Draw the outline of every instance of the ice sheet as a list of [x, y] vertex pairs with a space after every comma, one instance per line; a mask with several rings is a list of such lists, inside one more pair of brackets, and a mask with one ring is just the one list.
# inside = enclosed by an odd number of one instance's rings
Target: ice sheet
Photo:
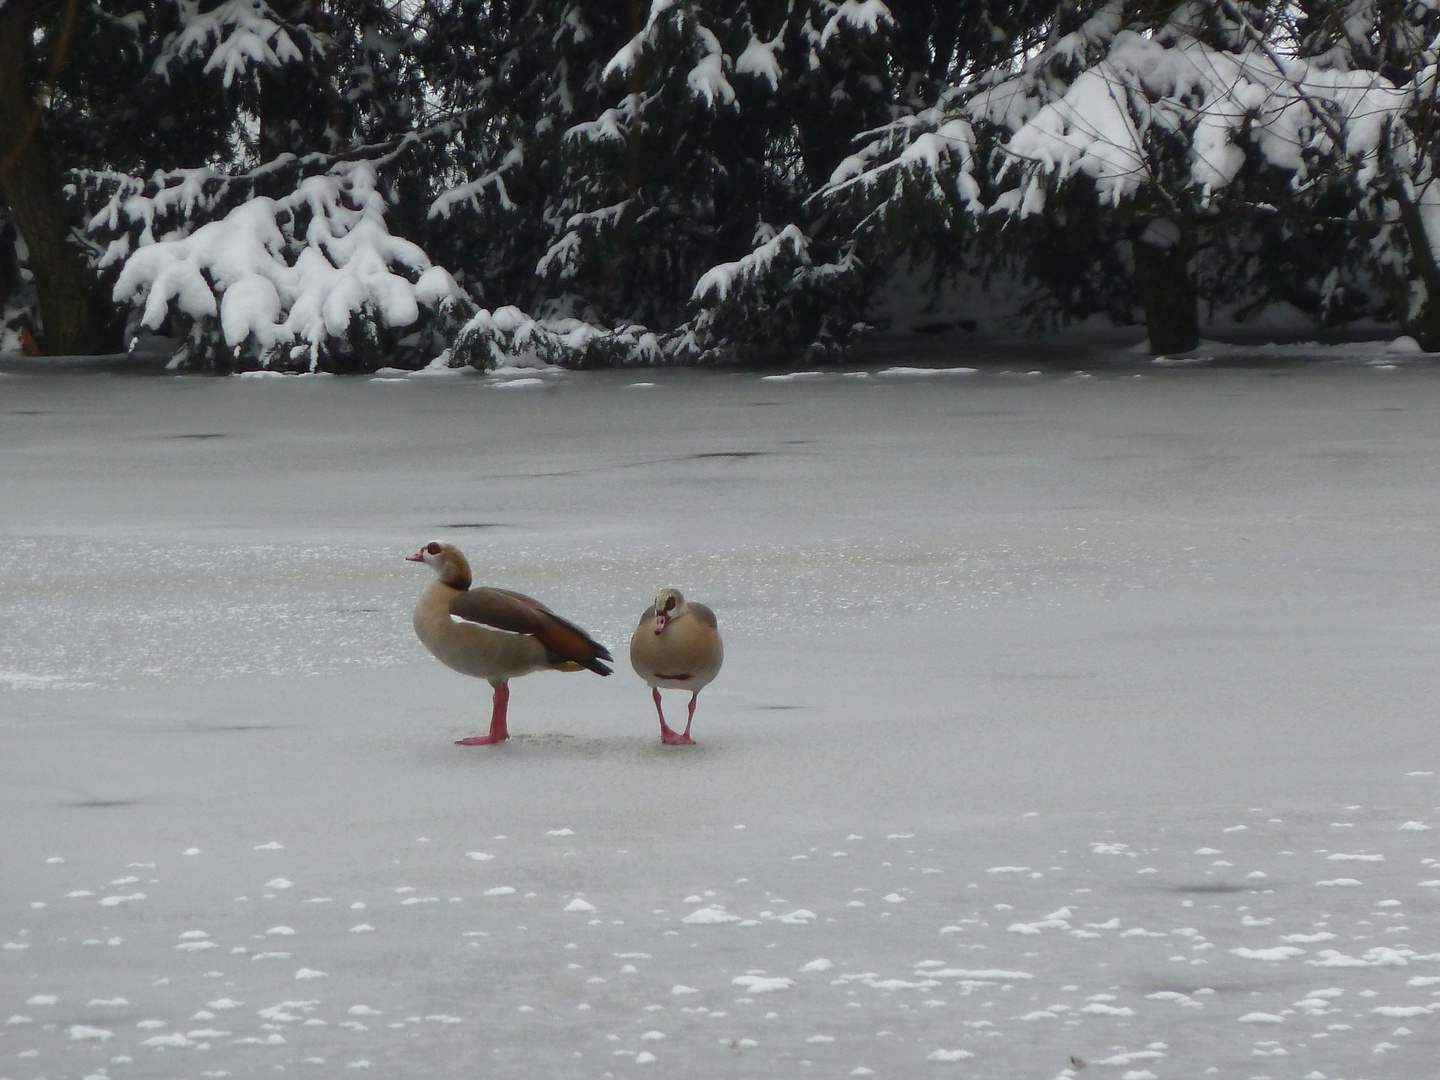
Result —
[[[1440, 983], [1436, 732], [1440, 375], [1420, 365], [1265, 372], [1162, 370], [1150, 375], [770, 380], [746, 373], [572, 374], [511, 394], [489, 380], [6, 378], [0, 413], [0, 1078], [310, 1075], [500, 1076], [1033, 1076], [1188, 1077], [1418, 1077], [1436, 1060]], [[529, 591], [594, 632], [617, 653], [616, 676], [538, 674], [513, 683], [509, 745], [460, 749], [451, 740], [485, 728], [489, 688], [440, 667], [411, 637], [408, 611], [429, 572], [402, 557], [435, 537], [466, 549], [482, 582]], [[726, 638], [726, 669], [700, 697], [693, 748], [666, 748], [622, 646], [659, 585], [713, 605]]]

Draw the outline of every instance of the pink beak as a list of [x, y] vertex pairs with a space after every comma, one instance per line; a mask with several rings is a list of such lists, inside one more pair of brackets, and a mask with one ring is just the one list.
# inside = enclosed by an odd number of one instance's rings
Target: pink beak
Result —
[[423, 550], [410, 555], [406, 556], [406, 561], [419, 562], [423, 562]]
[[655, 618], [655, 634], [660, 634], [664, 630], [668, 620], [668, 615], [663, 612], [658, 612]]

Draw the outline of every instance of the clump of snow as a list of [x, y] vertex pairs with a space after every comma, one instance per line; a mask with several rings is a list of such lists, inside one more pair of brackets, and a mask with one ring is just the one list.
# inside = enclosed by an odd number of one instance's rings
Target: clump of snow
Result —
[[787, 977], [770, 977], [759, 975], [748, 974], [732, 978], [732, 984], [739, 986], [751, 993], [767, 993], [787, 989], [795, 985], [795, 981]]
[[78, 1041], [95, 1040], [106, 1041], [114, 1037], [114, 1031], [81, 1024], [74, 1024], [67, 1029], [70, 1039]]
[[714, 925], [728, 923], [739, 922], [741, 917], [728, 913], [723, 906], [713, 905], [700, 908], [684, 917], [681, 921], [691, 925]]
[[[125, 259], [112, 293], [116, 302], [142, 306], [141, 325], [152, 330], [161, 327], [172, 308], [193, 320], [217, 319], [225, 342], [237, 355], [249, 346], [266, 364], [304, 354], [312, 371], [318, 368], [321, 349], [347, 334], [355, 320], [371, 312], [383, 327], [405, 328], [417, 322], [422, 307], [438, 308], [463, 296], [449, 272], [432, 264], [418, 245], [389, 233], [374, 166], [364, 161], [338, 164], [329, 175], [305, 177], [292, 194], [281, 199], [254, 197], [187, 235], [156, 237], [150, 229], [159, 211], [187, 197], [184, 173], [154, 196], [120, 193], [93, 223], [121, 218], [144, 223], [134, 251], [114, 247], [102, 262]], [[294, 233], [300, 221], [309, 221], [302, 236]]]
[[945, 1049], [937, 1048], [926, 1056], [926, 1060], [942, 1063], [951, 1063], [974, 1058], [975, 1053], [962, 1049]]
[[[180, 32], [166, 39], [165, 47], [154, 63], [155, 72], [168, 79], [171, 65], [193, 55], [206, 56], [203, 72], [221, 71], [223, 85], [229, 88], [237, 75], [243, 76], [253, 68], [265, 66], [277, 68], [286, 63], [303, 59], [302, 51], [268, 5], [251, 0], [223, 0], [207, 10], [188, 5], [178, 8], [181, 24]], [[303, 27], [299, 30], [303, 41], [310, 35]], [[320, 42], [306, 42], [320, 48]]]
[[966, 375], [977, 374], [979, 369], [971, 367], [930, 367], [892, 366], [876, 373], [881, 377], [910, 378], [925, 378], [941, 376]]
[[751, 38], [745, 48], [734, 60], [734, 68], [737, 74], [752, 76], [764, 80], [772, 90], [779, 86], [782, 70], [777, 55], [781, 42], [778, 34], [774, 40], [767, 42], [752, 34]]

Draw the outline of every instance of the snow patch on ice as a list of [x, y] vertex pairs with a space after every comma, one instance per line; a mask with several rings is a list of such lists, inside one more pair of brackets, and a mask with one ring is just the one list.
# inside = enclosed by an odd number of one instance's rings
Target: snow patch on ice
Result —
[[1282, 961], [1304, 954], [1306, 950], [1294, 946], [1286, 945], [1256, 949], [1245, 947], [1236, 947], [1229, 950], [1232, 954], [1245, 959], [1251, 959], [1265, 961]]
[[69, 1038], [78, 1041], [86, 1041], [90, 1040], [107, 1041], [115, 1035], [113, 1031], [81, 1024], [73, 1024], [68, 1029]]
[[714, 925], [741, 921], [740, 917], [729, 913], [721, 905], [713, 905], [698, 909], [682, 918], [683, 923], [694, 925]]
[[933, 367], [893, 366], [876, 372], [878, 377], [909, 378], [923, 378], [977, 374], [980, 370], [972, 367]]
[[927, 1055], [926, 1060], [943, 1063], [952, 1063], [976, 1057], [974, 1053], [963, 1049], [943, 1049], [937, 1048]]
[[740, 986], [753, 993], [767, 993], [787, 989], [795, 985], [795, 980], [785, 977], [770, 977], [759, 975], [748, 974], [732, 978], [732, 984]]

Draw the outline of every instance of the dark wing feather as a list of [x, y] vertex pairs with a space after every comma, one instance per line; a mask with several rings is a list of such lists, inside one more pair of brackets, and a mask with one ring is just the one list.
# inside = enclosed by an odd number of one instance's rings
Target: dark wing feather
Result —
[[559, 616], [533, 598], [508, 590], [482, 587], [468, 590], [454, 597], [449, 606], [450, 614], [467, 621], [501, 630], [533, 636], [551, 653], [561, 660], [571, 661], [604, 676], [612, 672], [601, 662], [614, 660], [608, 650], [573, 623]]
[[456, 595], [450, 602], [449, 609], [451, 614], [464, 620], [497, 629], [518, 633], [534, 634], [540, 629], [545, 608], [536, 602], [520, 594], [492, 588], [474, 588]]
[[688, 602], [688, 608], [694, 614], [703, 622], [707, 624], [712, 628], [718, 629], [718, 625], [716, 617], [713, 611], [707, 606], [703, 604], [692, 602]]

